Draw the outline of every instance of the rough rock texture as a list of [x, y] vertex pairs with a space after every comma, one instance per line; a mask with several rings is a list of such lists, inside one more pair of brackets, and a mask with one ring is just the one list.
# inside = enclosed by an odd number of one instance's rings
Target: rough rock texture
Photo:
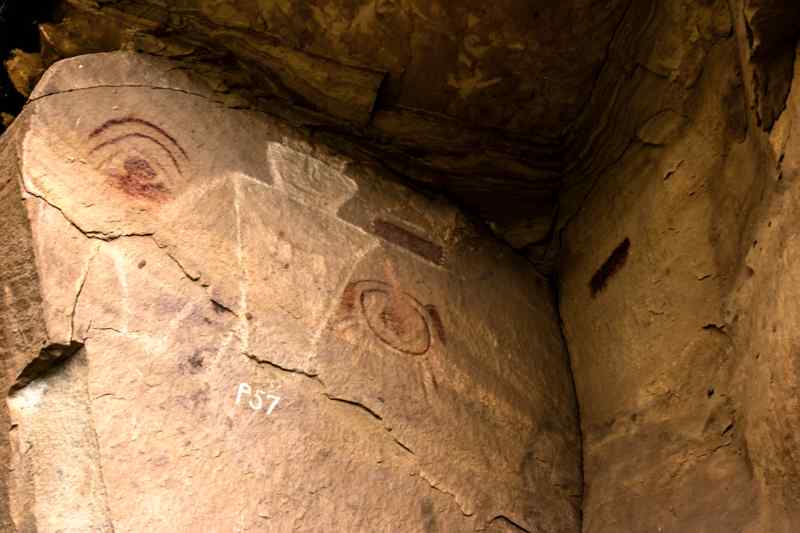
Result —
[[289, 0], [278, 2], [251, 0], [191, 0], [173, 3], [154, 0], [61, 0], [40, 28], [42, 61], [46, 66], [58, 59], [92, 52], [128, 49], [180, 60], [185, 68], [205, 72], [214, 79], [213, 88], [232, 102], [280, 114], [296, 125], [312, 128], [315, 137], [354, 154], [370, 153], [415, 184], [445, 192], [492, 224], [493, 230], [518, 249], [542, 243], [531, 251], [536, 259], [543, 255], [552, 227], [560, 184], [562, 134], [583, 110], [606, 58], [607, 48], [632, 0], [570, 1], [528, 0], [433, 2], [426, 0]]
[[760, 193], [744, 245], [747, 249], [739, 268], [734, 293], [726, 304], [726, 321], [731, 324], [731, 333], [738, 351], [742, 354], [741, 393], [742, 412], [747, 421], [744, 431], [764, 513], [754, 531], [795, 531], [800, 520], [800, 398], [800, 356], [796, 335], [800, 306], [798, 296], [800, 266], [796, 227], [800, 218], [800, 100], [800, 62], [795, 60], [790, 92], [785, 107], [768, 136], [760, 136], [760, 151], [763, 155], [759, 173], [763, 178]]
[[[800, 394], [797, 332], [800, 141], [800, 2], [793, 0], [418, 1], [62, 0], [28, 18], [39, 22], [3, 32], [8, 3], [0, 3], [0, 45], [14, 94], [0, 94], [0, 121], [9, 125], [44, 68], [62, 58], [119, 49], [150, 55], [100, 56], [59, 64], [36, 89], [27, 110], [1, 142], [2, 224], [0, 270], [4, 285], [3, 378], [13, 390], [0, 424], [15, 424], [0, 436], [0, 461], [13, 458], [10, 507], [0, 501], [0, 521], [48, 530], [70, 517], [86, 528], [156, 529], [170, 527], [236, 529], [351, 531], [514, 531], [794, 533], [800, 520]], [[582, 477], [574, 405], [556, 318], [568, 343], [582, 430]], [[550, 309], [548, 290], [520, 255], [556, 280], [558, 309]], [[455, 204], [521, 253], [516, 257], [471, 224]], [[82, 486], [79, 510], [48, 502], [75, 502], [68, 489]], [[280, 480], [276, 493], [259, 490], [268, 480]]]
[[[41, 312], [41, 296], [38, 290], [37, 276], [31, 231], [24, 205], [20, 201], [20, 187], [18, 170], [13, 159], [0, 158], [0, 228], [0, 246], [4, 253], [0, 255], [0, 271], [3, 285], [2, 314], [0, 333], [0, 385], [5, 394], [15, 381], [11, 362], [17, 353], [36, 354], [46, 345], [46, 335]], [[0, 407], [0, 423], [3, 429], [0, 433], [0, 462], [4, 467], [0, 472], [0, 527], [5, 531], [14, 531], [8, 504], [8, 468], [11, 456], [9, 435], [10, 421], [6, 401]], [[0, 137], [0, 150], [5, 155], [10, 137]]]
[[173, 64], [131, 53], [85, 56], [61, 62], [47, 72], [3, 141], [0, 158], [4, 363], [11, 431], [0, 431], [0, 459], [9, 459], [9, 499], [0, 498], [0, 518], [9, 531], [7, 508], [18, 531], [366, 531], [407, 532], [504, 531], [579, 532], [580, 455], [574, 394], [555, 310], [546, 284], [525, 261], [474, 227], [453, 207], [398, 186], [367, 160], [347, 160], [315, 144], [280, 121], [255, 112], [231, 109], [216, 100], [216, 93]]
[[[638, 28], [612, 44], [608, 66], [598, 84], [610, 90], [592, 95], [598, 129], [588, 136], [577, 126], [572, 141], [576, 155], [562, 199], [560, 309], [571, 356], [580, 409], [584, 451], [584, 532], [793, 532], [800, 520], [797, 318], [797, 262], [794, 238], [798, 215], [799, 79], [796, 55], [799, 20], [794, 2], [668, 2], [642, 7], [622, 27]], [[769, 3], [772, 17], [795, 22], [782, 38], [762, 25]], [[789, 74], [782, 62], [765, 61], [759, 45], [772, 47], [771, 59], [790, 57]]]

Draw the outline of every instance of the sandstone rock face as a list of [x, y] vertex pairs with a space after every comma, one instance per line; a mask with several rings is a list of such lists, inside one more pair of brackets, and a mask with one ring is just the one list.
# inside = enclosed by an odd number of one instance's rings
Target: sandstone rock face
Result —
[[[769, 2], [708, 2], [688, 10], [686, 2], [664, 2], [648, 13], [650, 46], [633, 46], [623, 41], [611, 50], [611, 72], [623, 73], [585, 157], [573, 166], [563, 200], [560, 309], [571, 356], [580, 408], [584, 450], [584, 532], [794, 532], [800, 522], [800, 474], [798, 466], [797, 288], [798, 269], [794, 239], [798, 213], [798, 79], [796, 41], [788, 40], [794, 71], [783, 81], [783, 67], [770, 71], [772, 82], [792, 88], [788, 101], [770, 92], [767, 106], [758, 72], [771, 67], [760, 62], [745, 20]], [[787, 18], [795, 4], [783, 6]], [[775, 113], [771, 130], [766, 117]]]
[[385, 178], [371, 162], [343, 159], [267, 115], [228, 108], [216, 101], [212, 90], [169, 63], [124, 53], [77, 57], [50, 68], [2, 143], [0, 158], [4, 373], [8, 398], [0, 433], [0, 458], [12, 465], [0, 480], [10, 497], [0, 499], [0, 516], [5, 531], [325, 531], [334, 532], [579, 531], [580, 453], [574, 395], [556, 313], [546, 285], [529, 265], [467, 222], [460, 212], [438, 200], [420, 196]]
[[[0, 146], [0, 283], [3, 287], [0, 356], [6, 402], [0, 416], [0, 493], [0, 530], [16, 531], [513, 531], [794, 533], [800, 520], [800, 384], [796, 338], [800, 153], [800, 4], [795, 0], [650, 0], [455, 2], [433, 1], [61, 0], [35, 17], [40, 38], [11, 38], [4, 63], [16, 92], [0, 95], [2, 125], [15, 121], [3, 99], [31, 100]], [[443, 192], [557, 282], [557, 307], [537, 273], [433, 192]], [[76, 57], [51, 69], [31, 94], [43, 69], [64, 57]], [[81, 54], [110, 50], [146, 52], [91, 56]], [[570, 373], [558, 324], [570, 348]], [[404, 182], [427, 192], [423, 197], [399, 185]]]
[[[417, 185], [443, 191], [493, 224], [491, 228], [518, 249], [549, 242], [560, 183], [562, 133], [581, 114], [607, 58], [607, 48], [632, 0], [528, 0], [437, 2], [425, 0], [286, 0], [277, 3], [260, 0], [102, 0], [59, 0], [36, 15], [41, 41], [40, 54], [45, 66], [61, 58], [102, 51], [133, 50], [181, 61], [182, 67], [213, 76], [215, 90], [229, 100], [280, 115], [295, 124], [312, 128], [316, 137], [342, 150], [370, 153]], [[16, 85], [24, 90], [37, 64], [19, 53], [7, 67]], [[0, 55], [3, 30], [0, 26]]]
[[731, 324], [731, 335], [742, 359], [740, 372], [742, 417], [746, 420], [744, 433], [763, 512], [754, 531], [794, 532], [800, 519], [800, 383], [797, 329], [800, 301], [798, 297], [800, 266], [796, 226], [800, 217], [800, 142], [800, 62], [795, 60], [790, 93], [784, 108], [769, 135], [759, 136], [760, 152], [764, 154], [760, 169], [763, 191], [754, 207], [744, 246], [748, 249], [742, 255], [734, 290], [726, 301], [726, 323]]

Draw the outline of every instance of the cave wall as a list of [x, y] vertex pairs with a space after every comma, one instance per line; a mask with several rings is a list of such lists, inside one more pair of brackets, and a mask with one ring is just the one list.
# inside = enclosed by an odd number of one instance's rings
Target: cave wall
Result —
[[[605, 106], [594, 130], [574, 130], [575, 162], [566, 178], [561, 213], [560, 309], [572, 362], [580, 410], [584, 450], [583, 532], [707, 531], [793, 532], [800, 518], [797, 460], [797, 353], [795, 340], [797, 268], [793, 241], [797, 188], [797, 96], [796, 37], [784, 39], [780, 54], [792, 56], [788, 75], [784, 62], [765, 62], [755, 47], [751, 23], [766, 2], [669, 2], [641, 10], [611, 48], [605, 88]], [[796, 6], [784, 2], [782, 15], [790, 20]]]
[[27, 317], [38, 335], [24, 346], [6, 345], [8, 405], [13, 429], [0, 431], [0, 451], [9, 455], [9, 512], [18, 531], [531, 531], [576, 532], [580, 529], [580, 449], [574, 393], [552, 293], [545, 280], [525, 261], [443, 200], [410, 192], [369, 160], [346, 159], [268, 114], [227, 108], [204, 81], [169, 62], [134, 53], [86, 55], [57, 63], [45, 75], [22, 113], [3, 137], [3, 217], [15, 219], [6, 233], [13, 268], [2, 270], [4, 335], [19, 336], [18, 317]]
[[524, 249], [547, 270], [554, 260], [546, 255], [559, 190], [562, 130], [581, 110], [603, 61], [606, 47], [630, 0], [581, 1], [511, 0], [489, 4], [475, 0], [443, 4], [420, 0], [289, 0], [278, 4], [254, 0], [185, 0], [179, 3], [147, 0], [57, 0], [48, 3], [47, 16], [39, 17], [40, 50], [14, 50], [6, 65], [15, 87], [26, 96], [43, 68], [62, 58], [103, 51], [130, 50], [169, 58], [213, 78], [218, 96], [236, 105], [265, 110], [312, 131], [316, 139], [358, 156], [368, 152], [418, 187], [440, 191], [488, 222], [493, 231], [517, 249]]
[[743, 427], [763, 508], [760, 522], [764, 531], [794, 531], [800, 518], [800, 376], [798, 369], [800, 354], [796, 333], [800, 308], [798, 297], [800, 265], [796, 226], [800, 220], [800, 191], [797, 184], [800, 173], [800, 77], [800, 63], [794, 62], [791, 92], [773, 128], [760, 138], [765, 162], [760, 171], [766, 182], [751, 225], [734, 291], [726, 303], [726, 316], [736, 348], [743, 354], [740, 376], [742, 384], [740, 405], [747, 424]]
[[[2, 157], [0, 162], [0, 246], [5, 251], [0, 257], [0, 277], [2, 281], [3, 291], [0, 307], [0, 389], [6, 393], [14, 383], [16, 376], [13, 371], [15, 359], [33, 359], [46, 344], [47, 336], [45, 325], [42, 318], [41, 297], [35, 263], [32, 235], [24, 204], [20, 202], [21, 190], [18, 167], [16, 158]], [[3, 467], [0, 473], [0, 527], [3, 531], [16, 531], [8, 504], [8, 468], [11, 456], [10, 430], [11, 426], [7, 403], [3, 401], [0, 407], [0, 423], [3, 430], [0, 434], [0, 463]], [[0, 137], [0, 153], [7, 154], [9, 145], [13, 143], [11, 133]]]
[[[132, 54], [84, 56], [52, 68], [0, 145], [0, 176], [1, 264], [3, 390], [12, 390], [0, 420], [0, 462], [11, 462], [11, 477], [0, 476], [0, 527], [25, 530], [182, 528], [428, 531], [704, 531], [789, 532], [800, 519], [796, 297], [800, 94], [797, 55], [800, 5], [790, 0], [614, 1], [574, 7], [508, 2], [490, 12], [475, 3], [444, 11], [429, 3], [371, 2], [362, 10], [343, 0], [330, 9], [246, 5], [252, 16], [241, 18], [230, 2], [67, 1], [48, 7], [39, 42], [26, 29], [6, 67], [21, 95], [0, 95], [16, 109], [47, 65], [62, 57], [123, 48], [173, 58], [169, 63]], [[583, 502], [575, 399], [550, 293], [540, 275], [447, 202], [407, 191], [402, 180], [462, 203], [545, 272], [558, 260], [558, 305], [574, 371], [583, 444]], [[257, 393], [260, 384], [282, 399], [269, 415]]]

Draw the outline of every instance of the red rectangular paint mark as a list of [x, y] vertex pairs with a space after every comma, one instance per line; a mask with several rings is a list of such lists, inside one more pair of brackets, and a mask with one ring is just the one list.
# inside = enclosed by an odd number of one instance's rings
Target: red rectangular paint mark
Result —
[[377, 219], [373, 221], [373, 230], [375, 234], [387, 241], [404, 248], [411, 252], [432, 262], [438, 264], [442, 264], [443, 258], [443, 251], [441, 247], [405, 229], [385, 220]]
[[630, 246], [630, 240], [626, 237], [613, 251], [609, 257], [600, 267], [591, 278], [589, 285], [592, 298], [606, 287], [608, 280], [622, 268], [628, 258]]

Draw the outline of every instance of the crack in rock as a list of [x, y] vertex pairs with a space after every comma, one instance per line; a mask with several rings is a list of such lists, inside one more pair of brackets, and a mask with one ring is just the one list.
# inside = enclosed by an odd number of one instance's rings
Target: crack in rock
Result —
[[523, 533], [533, 533], [532, 531], [522, 526], [504, 515], [498, 515], [493, 518], [488, 522], [487, 526], [490, 526], [496, 522], [502, 523], [506, 526], [510, 527]]
[[201, 276], [199, 272], [190, 272], [180, 261], [177, 257], [170, 252], [166, 245], [163, 245], [157, 241], [157, 240], [153, 235], [152, 239], [159, 248], [164, 250], [167, 257], [174, 262], [187, 278], [193, 282], [198, 282]]
[[224, 101], [215, 99], [209, 95], [174, 87], [166, 87], [143, 84], [99, 84], [90, 86], [58, 90], [54, 92], [47, 93], [30, 98], [25, 105], [25, 107], [31, 104], [50, 97], [65, 94], [90, 90], [99, 89], [136, 88], [142, 89], [163, 90], [177, 92], [191, 96], [198, 97], [223, 105]]
[[67, 222], [87, 238], [108, 242], [125, 237], [152, 237], [154, 232], [148, 232], [140, 233], [136, 232], [128, 233], [106, 233], [101, 231], [89, 230], [85, 230], [69, 217], [65, 213], [62, 208], [54, 204], [43, 195], [30, 190], [24, 180], [20, 180], [21, 187], [27, 194], [42, 201], [50, 207], [58, 211]]
[[404, 450], [413, 456], [416, 456], [415, 452], [395, 437], [392, 437], [395, 443]]
[[239, 316], [234, 310], [222, 303], [217, 299], [211, 297], [210, 301], [215, 311], [219, 313], [223, 313], [227, 312], [238, 318]]
[[327, 393], [323, 393], [326, 398], [332, 401], [339, 402], [353, 406], [365, 412], [374, 418], [380, 421], [383, 421], [383, 417], [365, 405], [357, 401], [334, 396]]
[[311, 379], [324, 386], [324, 384], [318, 375], [318, 374], [298, 368], [285, 367], [271, 361], [262, 358], [255, 354], [248, 352], [242, 352], [245, 356], [259, 364], [266, 365], [284, 372], [301, 375]]
[[87, 280], [92, 261], [96, 256], [99, 251], [99, 245], [96, 246], [87, 261], [81, 277], [79, 281], [79, 285], [74, 298], [70, 320], [70, 340], [72, 341], [75, 337], [75, 319], [79, 300]]
[[51, 374], [57, 371], [67, 360], [78, 352], [83, 347], [83, 343], [72, 341], [68, 345], [57, 343], [50, 344], [42, 348], [37, 356], [27, 364], [23, 370], [17, 376], [14, 383], [10, 388], [8, 394], [11, 395], [16, 391], [23, 388], [33, 381]]
[[475, 514], [474, 510], [466, 508], [462, 502], [460, 497], [456, 494], [440, 487], [421, 469], [418, 472], [419, 476], [429, 484], [431, 488], [435, 490], [451, 497], [464, 516], [470, 517]]

